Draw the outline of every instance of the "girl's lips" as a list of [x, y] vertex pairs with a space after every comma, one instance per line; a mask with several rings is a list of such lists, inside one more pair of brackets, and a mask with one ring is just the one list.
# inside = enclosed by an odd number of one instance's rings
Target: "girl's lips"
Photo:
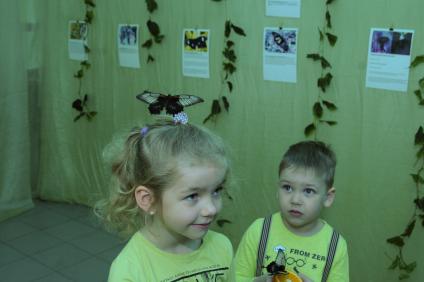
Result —
[[210, 223], [206, 223], [204, 224], [193, 224], [194, 227], [201, 229], [208, 229], [210, 225]]

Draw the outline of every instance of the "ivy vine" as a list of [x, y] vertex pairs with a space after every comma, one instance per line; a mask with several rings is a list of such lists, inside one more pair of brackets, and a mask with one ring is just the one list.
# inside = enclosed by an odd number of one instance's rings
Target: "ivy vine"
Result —
[[[399, 273], [399, 280], [409, 279], [410, 275], [415, 269], [417, 265], [416, 261], [409, 263], [406, 262], [403, 255], [403, 249], [407, 240], [411, 235], [415, 228], [417, 222], [421, 222], [421, 224], [424, 228], [424, 196], [422, 192], [424, 181], [424, 131], [423, 126], [420, 126], [415, 134], [414, 144], [417, 148], [416, 157], [416, 171], [410, 174], [414, 183], [416, 192], [416, 197], [413, 202], [414, 206], [414, 211], [403, 232], [399, 235], [387, 239], [387, 242], [397, 247], [399, 251], [389, 267], [390, 270], [398, 269]], [[418, 81], [418, 89], [414, 91], [414, 93], [418, 100], [419, 106], [424, 106], [424, 77]], [[414, 68], [424, 62], [424, 55], [416, 57], [411, 64], [410, 68]]]
[[325, 4], [326, 6], [325, 19], [323, 27], [318, 28], [320, 45], [318, 53], [307, 54], [307, 58], [320, 62], [321, 68], [321, 72], [320, 76], [317, 80], [317, 87], [319, 88], [319, 92], [317, 99], [312, 108], [313, 118], [314, 118], [313, 122], [307, 125], [304, 130], [305, 137], [314, 134], [314, 139], [317, 139], [318, 126], [323, 123], [332, 126], [337, 124], [337, 121], [324, 119], [325, 110], [333, 111], [337, 110], [337, 106], [332, 102], [325, 98], [324, 94], [331, 83], [333, 78], [332, 74], [328, 69], [332, 68], [330, 63], [324, 56], [324, 45], [326, 40], [331, 47], [334, 47], [338, 38], [334, 33], [330, 32], [333, 28], [329, 6], [336, 0], [327, 0]]
[[[234, 47], [235, 47], [235, 42], [231, 38], [232, 30], [236, 34], [240, 36], [246, 36], [244, 30], [240, 27], [235, 25], [229, 20], [225, 21], [224, 36], [224, 48], [222, 52], [223, 56], [223, 62], [222, 69], [223, 67], [222, 77], [221, 90], [217, 98], [212, 101], [211, 111], [208, 116], [204, 119], [203, 123], [205, 123], [212, 118], [214, 118], [222, 112], [221, 103], [222, 103], [224, 108], [228, 113], [230, 104], [227, 98], [223, 93], [225, 88], [228, 88], [230, 94], [233, 90], [233, 84], [231, 80], [232, 75], [237, 71], [236, 63], [237, 57]], [[221, 0], [212, 0], [217, 2]]]
[[[85, 71], [89, 69], [91, 65], [87, 60], [80, 62], [80, 69], [74, 74], [74, 78], [78, 79], [78, 93], [77, 91], [78, 98], [72, 102], [72, 108], [79, 112], [77, 116], [74, 119], [74, 123], [84, 116], [90, 121], [98, 112], [90, 110], [88, 103], [88, 94], [82, 95], [82, 88], [83, 90], [82, 82], [85, 72]], [[86, 8], [84, 21], [88, 25], [92, 24], [94, 17], [94, 13], [95, 3], [91, 0], [83, 0]], [[84, 49], [86, 53], [90, 53], [90, 48], [86, 45], [84, 45]]]
[[[160, 33], [160, 28], [158, 24], [150, 19], [146, 21], [146, 25], [148, 29], [150, 34], [150, 38], [145, 41], [141, 46], [144, 48], [149, 49], [155, 44], [160, 44], [164, 38], [165, 37], [164, 35]], [[158, 9], [158, 5], [156, 1], [154, 0], [145, 0], [147, 9], [150, 14], [153, 14], [154, 11]], [[147, 59], [147, 63], [154, 62], [155, 58], [149, 53]]]

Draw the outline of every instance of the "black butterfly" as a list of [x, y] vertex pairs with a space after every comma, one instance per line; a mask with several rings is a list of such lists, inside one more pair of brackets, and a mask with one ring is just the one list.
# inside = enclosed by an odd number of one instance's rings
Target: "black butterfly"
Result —
[[137, 95], [136, 98], [148, 104], [149, 104], [148, 109], [151, 114], [159, 114], [165, 108], [167, 114], [175, 115], [183, 111], [184, 107], [190, 106], [204, 101], [203, 99], [197, 96], [191, 95], [166, 95], [159, 93], [153, 93], [147, 90], [142, 93]]

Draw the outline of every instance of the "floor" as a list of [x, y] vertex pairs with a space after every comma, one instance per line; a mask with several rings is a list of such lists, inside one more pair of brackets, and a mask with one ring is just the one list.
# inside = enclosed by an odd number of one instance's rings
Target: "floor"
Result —
[[55, 203], [36, 200], [34, 209], [6, 221], [0, 222], [0, 281], [7, 282], [41, 281], [45, 282], [84, 281], [90, 282], [107, 281], [108, 271], [112, 261], [122, 248], [125, 242], [103, 230], [96, 222], [91, 210], [85, 206]]

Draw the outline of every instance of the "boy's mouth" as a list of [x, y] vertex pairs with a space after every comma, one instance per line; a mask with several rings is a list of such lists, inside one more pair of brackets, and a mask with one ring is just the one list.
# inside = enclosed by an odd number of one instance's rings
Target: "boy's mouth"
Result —
[[289, 213], [293, 216], [298, 217], [303, 215], [303, 213], [297, 210], [292, 210], [294, 209], [290, 210], [289, 209]]

